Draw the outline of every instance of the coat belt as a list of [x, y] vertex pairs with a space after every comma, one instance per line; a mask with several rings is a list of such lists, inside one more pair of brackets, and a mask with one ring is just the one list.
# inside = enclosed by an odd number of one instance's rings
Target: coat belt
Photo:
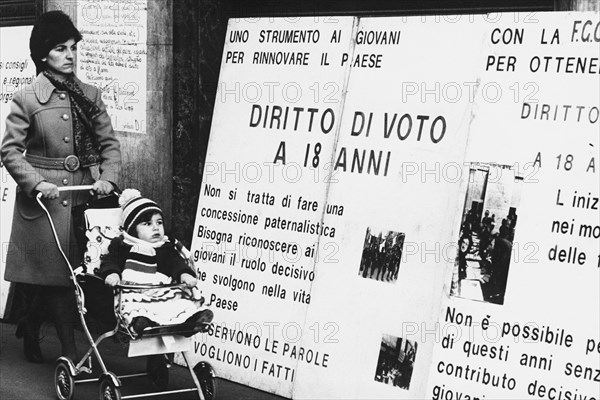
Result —
[[80, 162], [77, 156], [73, 155], [70, 155], [64, 158], [51, 158], [28, 154], [26, 154], [25, 158], [32, 166], [42, 168], [51, 169], [55, 169], [59, 170], [64, 169], [70, 172], [76, 172], [80, 167]]

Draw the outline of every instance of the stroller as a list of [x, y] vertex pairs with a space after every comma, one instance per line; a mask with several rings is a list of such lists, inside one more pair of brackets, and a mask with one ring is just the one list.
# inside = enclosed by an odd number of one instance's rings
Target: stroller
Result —
[[[61, 400], [70, 400], [74, 398], [75, 383], [100, 382], [99, 394], [100, 400], [114, 400], [191, 392], [197, 392], [199, 400], [212, 400], [216, 398], [217, 384], [214, 372], [210, 364], [202, 361], [192, 367], [188, 351], [191, 347], [191, 338], [184, 336], [190, 336], [189, 326], [183, 324], [146, 327], [139, 335], [128, 326], [120, 314], [120, 300], [122, 291], [140, 291], [170, 288], [183, 290], [182, 284], [155, 285], [117, 285], [114, 289], [114, 296], [104, 284], [102, 279], [93, 274], [95, 266], [99, 266], [100, 258], [107, 250], [109, 241], [118, 233], [121, 211], [116, 201], [105, 203], [98, 208], [92, 203], [84, 212], [86, 234], [88, 238], [87, 249], [82, 265], [74, 269], [62, 249], [51, 216], [41, 200], [41, 194], [37, 194], [37, 201], [47, 215], [58, 247], [69, 268], [74, 286], [77, 308], [84, 333], [91, 346], [80, 361], [61, 356], [56, 362], [54, 377], [54, 385], [57, 397]], [[132, 395], [121, 395], [122, 378], [129, 378], [147, 376], [155, 383], [168, 381], [168, 369], [143, 373], [118, 376], [108, 370], [97, 347], [103, 340], [114, 336], [129, 343], [129, 357], [180, 352], [196, 387], [183, 389], [169, 390]], [[114, 301], [114, 313], [110, 313], [111, 322], [115, 325], [113, 329], [100, 335], [95, 341], [92, 336], [85, 317], [88, 310], [86, 306], [85, 292], [99, 294], [104, 292], [103, 299], [94, 299], [90, 304], [90, 309], [94, 308], [93, 301]], [[102, 371], [98, 378], [75, 380], [81, 373], [92, 374], [92, 360], [94, 356]], [[184, 259], [193, 267], [193, 262], [187, 249], [180, 243], [176, 243], [176, 247]], [[60, 187], [58, 191], [91, 190], [92, 186], [83, 186]], [[210, 325], [206, 323], [201, 332], [206, 331]], [[116, 200], [117, 193], [113, 193], [111, 197]]]

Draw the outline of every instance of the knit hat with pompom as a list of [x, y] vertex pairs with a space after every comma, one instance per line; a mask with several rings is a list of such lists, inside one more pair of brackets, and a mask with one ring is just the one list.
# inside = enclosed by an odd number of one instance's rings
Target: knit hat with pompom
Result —
[[134, 235], [137, 224], [143, 221], [144, 214], [150, 212], [163, 214], [163, 212], [155, 202], [149, 199], [142, 197], [140, 192], [135, 189], [125, 189], [121, 194], [119, 198], [119, 204], [123, 210], [122, 221], [122, 227], [129, 235]]

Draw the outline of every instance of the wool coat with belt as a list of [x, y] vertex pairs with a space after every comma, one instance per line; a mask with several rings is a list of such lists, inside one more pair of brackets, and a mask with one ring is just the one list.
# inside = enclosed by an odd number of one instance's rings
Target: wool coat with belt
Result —
[[[100, 108], [101, 114], [92, 121], [92, 129], [100, 148], [101, 161], [97, 173], [92, 174], [92, 168], [75, 168], [64, 160], [75, 154], [71, 108], [69, 95], [55, 88], [45, 75], [39, 74], [33, 83], [15, 93], [6, 122], [6, 129], [0, 150], [1, 161], [18, 185], [10, 240], [7, 253], [5, 279], [9, 281], [52, 286], [68, 286], [70, 281], [68, 267], [58, 248], [47, 217], [35, 198], [36, 193], [34, 189], [40, 182], [45, 181], [61, 186], [88, 185], [99, 179], [118, 184], [121, 162], [120, 146], [98, 89], [74, 78], [84, 94]], [[89, 196], [87, 191], [74, 192], [60, 192], [59, 198], [43, 200], [52, 217], [62, 248], [75, 269], [79, 264], [83, 254], [75, 239], [72, 218], [72, 207], [85, 203]], [[74, 161], [72, 156], [67, 161]]]

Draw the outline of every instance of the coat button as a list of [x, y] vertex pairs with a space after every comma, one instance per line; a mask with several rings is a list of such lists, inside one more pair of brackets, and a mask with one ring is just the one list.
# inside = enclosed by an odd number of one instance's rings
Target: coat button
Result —
[[66, 98], [66, 94], [62, 93], [60, 95], [59, 93], [59, 97], [62, 101], [63, 100]]
[[66, 179], [63, 179], [62, 183], [64, 184], [62, 185], [67, 185], [69, 183], [68, 179], [64, 178]]
[[64, 205], [64, 207], [68, 206], [68, 202], [67, 200], [63, 200], [61, 203], [63, 207]]
[[65, 121], [67, 121], [69, 118], [70, 117], [66, 114], [64, 114], [60, 117]]
[[64, 137], [64, 139], [63, 139], [65, 143], [69, 143], [70, 141], [70, 137]]

